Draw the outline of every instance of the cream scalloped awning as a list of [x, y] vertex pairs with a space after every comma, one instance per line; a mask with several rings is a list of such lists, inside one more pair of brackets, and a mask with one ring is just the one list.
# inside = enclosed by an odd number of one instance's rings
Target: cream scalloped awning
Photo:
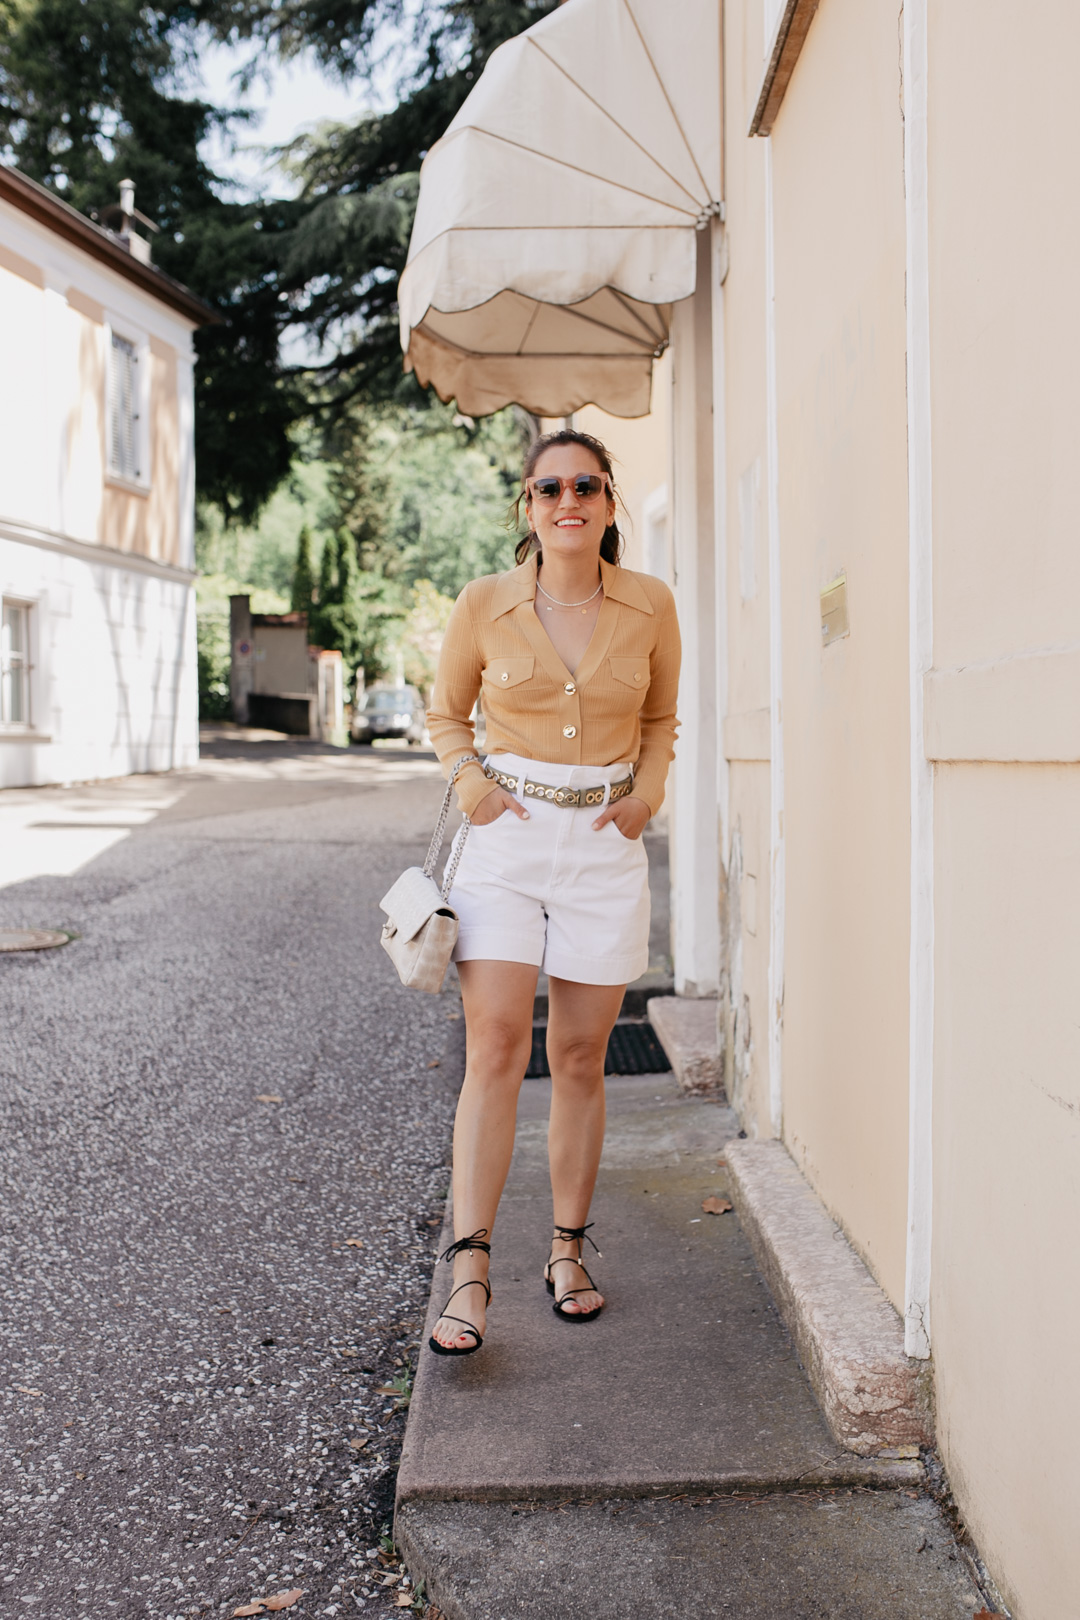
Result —
[[405, 367], [468, 415], [485, 415], [513, 401], [542, 416], [560, 416], [591, 402], [618, 416], [641, 416], [649, 411], [652, 363], [667, 345], [671, 305], [695, 291], [697, 232], [720, 207], [720, 0], [569, 0], [557, 10], [495, 51], [459, 113], [424, 162], [408, 261], [398, 287]]

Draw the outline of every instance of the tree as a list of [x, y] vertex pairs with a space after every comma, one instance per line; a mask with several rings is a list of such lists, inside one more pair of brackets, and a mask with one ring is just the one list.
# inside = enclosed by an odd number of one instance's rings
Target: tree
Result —
[[385, 668], [389, 626], [401, 619], [403, 608], [396, 592], [379, 576], [361, 576], [357, 561], [355, 541], [347, 529], [343, 528], [325, 542], [321, 560], [317, 601], [312, 610], [309, 622], [311, 643], [327, 649], [341, 650], [350, 681], [361, 664], [368, 675], [377, 675]]
[[315, 584], [310, 529], [305, 523], [299, 532], [297, 554], [292, 583], [291, 598], [291, 610], [310, 613], [314, 598]]
[[523, 420], [510, 410], [476, 423], [469, 423], [436, 401], [420, 408], [350, 408], [333, 479], [343, 516], [357, 538], [362, 568], [398, 583], [405, 591], [419, 580], [429, 579], [440, 593], [454, 599], [470, 578], [511, 566], [513, 544], [506, 527], [509, 504], [517, 492], [527, 432]]

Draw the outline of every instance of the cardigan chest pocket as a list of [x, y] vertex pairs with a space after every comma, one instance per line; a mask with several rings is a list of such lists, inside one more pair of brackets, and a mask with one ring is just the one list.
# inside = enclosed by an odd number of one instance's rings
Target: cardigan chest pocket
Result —
[[641, 655], [635, 656], [619, 655], [610, 657], [608, 661], [612, 677], [621, 688], [628, 688], [638, 693], [638, 703], [634, 707], [640, 707], [650, 683], [650, 669], [648, 657]]
[[532, 678], [535, 662], [534, 656], [519, 655], [491, 659], [482, 672], [482, 682], [484, 687], [491, 690], [509, 690]]

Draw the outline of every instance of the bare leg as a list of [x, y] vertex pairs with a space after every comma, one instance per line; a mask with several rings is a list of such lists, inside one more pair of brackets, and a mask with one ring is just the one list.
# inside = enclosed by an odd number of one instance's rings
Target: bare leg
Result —
[[[531, 1052], [533, 1011], [538, 969], [526, 964], [487, 960], [474, 960], [458, 963], [466, 1025], [467, 1047], [466, 1071], [456, 1113], [453, 1149], [453, 1195], [455, 1240], [485, 1230], [489, 1242], [513, 1150], [518, 1095]], [[472, 1286], [459, 1293], [450, 1307], [454, 1315], [474, 1324], [482, 1337], [486, 1323], [484, 1289]], [[488, 1277], [488, 1255], [473, 1249], [454, 1256], [453, 1286]], [[462, 1332], [461, 1323], [443, 1318], [437, 1322], [433, 1336], [447, 1348], [466, 1348], [475, 1341]]]
[[[549, 982], [549, 1018], [547, 1048], [553, 1083], [548, 1142], [554, 1217], [561, 1226], [578, 1227], [587, 1223], [603, 1144], [605, 1121], [604, 1063], [608, 1038], [621, 1007], [625, 986], [594, 986], [553, 978]], [[552, 1276], [559, 1298], [571, 1289], [588, 1288], [588, 1280], [578, 1264], [579, 1243], [554, 1238], [552, 1256], [576, 1262], [555, 1266]], [[567, 1313], [592, 1311], [604, 1303], [597, 1291], [576, 1294], [564, 1307]]]

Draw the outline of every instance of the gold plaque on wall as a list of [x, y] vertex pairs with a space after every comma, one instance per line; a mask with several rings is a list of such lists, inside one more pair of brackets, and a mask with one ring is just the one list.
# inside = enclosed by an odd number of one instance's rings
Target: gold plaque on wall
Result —
[[850, 633], [848, 614], [846, 583], [846, 576], [841, 575], [822, 590], [820, 596], [821, 629], [822, 645], [826, 646]]

